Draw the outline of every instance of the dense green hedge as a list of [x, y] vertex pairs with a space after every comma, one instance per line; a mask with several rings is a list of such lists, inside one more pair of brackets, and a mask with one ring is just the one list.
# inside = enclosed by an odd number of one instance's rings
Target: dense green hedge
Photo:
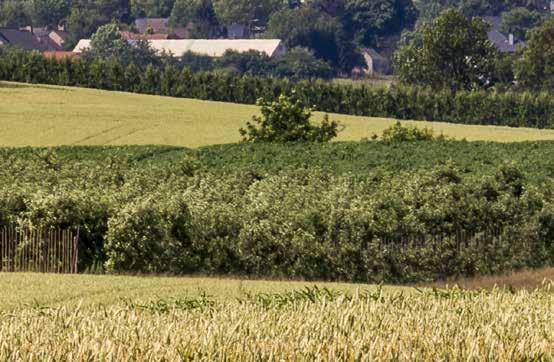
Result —
[[[0, 224], [17, 223], [63, 228], [81, 225], [81, 271], [99, 261], [111, 272], [227, 273], [269, 277], [288, 277], [376, 282], [404, 282], [436, 279], [450, 276], [489, 273], [515, 268], [547, 265], [554, 262], [554, 186], [550, 180], [535, 186], [511, 163], [493, 169], [488, 175], [466, 174], [450, 163], [420, 171], [375, 171], [335, 174], [317, 167], [297, 168], [284, 167], [273, 171], [209, 171], [201, 157], [195, 158], [189, 153], [179, 156], [175, 148], [149, 148], [133, 154], [129, 147], [129, 156], [116, 156], [107, 149], [100, 149], [96, 157], [86, 157], [86, 152], [75, 149], [73, 158], [45, 150], [0, 150]], [[466, 236], [460, 246], [458, 237], [463, 230]], [[161, 162], [162, 152], [172, 162]]]
[[254, 104], [258, 98], [273, 100], [281, 94], [294, 94], [306, 104], [313, 105], [320, 111], [358, 115], [475, 124], [521, 126], [543, 128], [554, 128], [554, 99], [547, 93], [514, 92], [498, 93], [483, 91], [452, 93], [448, 91], [438, 92], [420, 88], [393, 87], [389, 89], [376, 89], [335, 84], [319, 80], [309, 80], [294, 82], [284, 79], [233, 75], [225, 72], [204, 72], [194, 73], [187, 69], [180, 70], [170, 65], [161, 68], [150, 66], [142, 70], [133, 65], [125, 68], [115, 59], [93, 61], [46, 60], [39, 54], [1, 48], [0, 53], [0, 80], [78, 86], [181, 97], [241, 103]]

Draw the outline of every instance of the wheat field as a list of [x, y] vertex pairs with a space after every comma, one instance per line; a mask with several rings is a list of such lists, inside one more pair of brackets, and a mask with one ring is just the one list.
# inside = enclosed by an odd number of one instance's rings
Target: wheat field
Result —
[[[154, 360], [177, 361], [199, 360], [204, 361], [361, 361], [504, 361], [511, 360], [554, 361], [554, 283], [546, 282], [538, 289], [514, 291], [496, 288], [489, 291], [438, 290], [324, 283], [316, 286], [301, 282], [276, 282], [225, 280], [201, 278], [152, 278], [104, 276], [50, 276], [27, 274], [0, 274], [0, 287], [11, 286], [14, 295], [28, 301], [0, 312], [0, 360], [49, 361], [149, 361]], [[73, 294], [54, 297], [56, 290], [71, 289]], [[33, 293], [32, 285], [47, 284]], [[30, 283], [29, 288], [20, 288], [25, 279]]]
[[[255, 106], [115, 92], [88, 89], [0, 82], [0, 146], [110, 145], [136, 145], [153, 144], [195, 147], [218, 144], [234, 143], [240, 140], [239, 129], [259, 111]], [[554, 130], [465, 125], [435, 122], [406, 122], [417, 126], [433, 128], [436, 133], [459, 139], [510, 142], [532, 140], [554, 140]], [[369, 138], [374, 134], [381, 134], [384, 129], [394, 124], [395, 120], [341, 115], [331, 115], [331, 119], [339, 121], [344, 128], [336, 140], [349, 141]], [[314, 118], [319, 121], [323, 114], [317, 113]]]

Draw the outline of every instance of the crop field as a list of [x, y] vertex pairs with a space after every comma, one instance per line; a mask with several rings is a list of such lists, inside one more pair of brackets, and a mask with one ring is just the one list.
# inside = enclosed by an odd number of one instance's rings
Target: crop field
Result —
[[486, 291], [441, 290], [406, 288], [383, 288], [365, 285], [327, 284], [310, 285], [300, 282], [274, 282], [181, 278], [106, 276], [52, 276], [24, 274], [0, 274], [0, 286], [4, 292], [0, 297], [0, 360], [62, 361], [69, 360], [203, 360], [207, 361], [244, 360], [539, 360], [553, 360], [554, 324], [552, 318], [554, 297], [552, 282], [545, 282], [539, 289], [512, 291], [498, 288]]
[[[254, 106], [154, 96], [76, 88], [22, 84], [0, 82], [0, 146], [106, 145], [157, 144], [193, 147], [237, 142], [241, 139], [238, 131], [258, 110]], [[410, 122], [406, 123], [433, 128], [436, 133], [459, 139], [510, 142], [532, 140], [554, 140], [554, 130], [465, 125], [435, 122]], [[339, 121], [344, 127], [336, 141], [360, 140], [380, 133], [396, 121], [389, 119], [361, 117], [341, 115], [331, 115], [331, 119]], [[322, 114], [317, 113], [316, 118], [321, 120]]]

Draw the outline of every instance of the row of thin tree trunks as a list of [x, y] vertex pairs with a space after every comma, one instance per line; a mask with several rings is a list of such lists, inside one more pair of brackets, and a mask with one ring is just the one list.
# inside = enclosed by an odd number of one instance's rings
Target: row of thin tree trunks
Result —
[[78, 230], [76, 233], [70, 230], [32, 229], [20, 229], [13, 227], [0, 228], [0, 272], [33, 272], [56, 273], [77, 273], [78, 255]]

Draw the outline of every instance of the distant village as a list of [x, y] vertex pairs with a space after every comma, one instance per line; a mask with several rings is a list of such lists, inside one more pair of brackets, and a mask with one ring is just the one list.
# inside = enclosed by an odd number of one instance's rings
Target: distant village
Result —
[[[413, 13], [408, 20], [400, 20], [394, 25], [394, 16], [387, 18], [391, 24], [380, 30], [369, 24], [358, 24], [347, 16], [341, 16], [335, 6], [313, 5], [300, 5], [296, 5], [275, 14], [285, 14], [282, 21], [289, 15], [297, 14], [298, 20], [291, 20], [291, 24], [301, 29], [302, 16], [315, 16], [312, 20], [324, 23], [332, 19], [340, 19], [345, 35], [328, 35], [324, 25], [307, 25], [306, 29], [297, 30], [300, 35], [296, 37], [287, 33], [287, 25], [277, 33], [266, 32], [268, 23], [266, 18], [262, 25], [245, 21], [241, 23], [218, 23], [216, 32], [199, 35], [194, 29], [194, 21], [176, 23], [169, 17], [144, 17], [131, 18], [120, 31], [121, 38], [133, 45], [140, 41], [148, 42], [150, 48], [158, 54], [163, 54], [180, 58], [189, 53], [220, 59], [228, 50], [240, 53], [255, 51], [271, 58], [279, 58], [296, 46], [313, 51], [314, 56], [326, 62], [341, 74], [382, 75], [390, 75], [393, 71], [393, 57], [399, 43], [403, 30], [414, 29], [415, 19], [419, 17], [429, 20], [434, 16], [432, 10], [426, 16], [423, 8], [413, 9], [407, 6], [402, 13]], [[91, 45], [90, 35], [99, 27], [95, 26], [80, 34], [79, 27], [68, 30], [62, 18], [59, 25], [38, 27], [26, 26], [0, 27], [0, 46], [6, 45], [26, 50], [35, 50], [41, 52], [45, 57], [59, 59], [80, 57]], [[488, 39], [501, 54], [513, 54], [525, 45], [524, 35], [514, 33], [503, 26], [502, 12], [494, 16], [481, 16], [490, 26], [487, 33]], [[554, 0], [542, 2], [540, 14], [554, 14]], [[433, 0], [424, 0], [417, 4], [429, 3], [429, 10], [433, 8]], [[362, 12], [367, 10], [360, 8], [355, 11]], [[361, 32], [360, 27], [368, 27]], [[245, 14], [244, 19], [249, 19]], [[311, 21], [306, 19], [307, 24]]]
[[[287, 50], [280, 39], [259, 39], [251, 38], [252, 31], [247, 27], [239, 24], [233, 24], [225, 28], [225, 38], [215, 39], [190, 39], [190, 27], [169, 27], [169, 18], [140, 18], [135, 20], [134, 26], [136, 31], [121, 31], [121, 37], [131, 43], [141, 40], [147, 41], [155, 51], [179, 57], [188, 52], [213, 57], [220, 57], [228, 50], [240, 52], [257, 51], [271, 57], [279, 57]], [[77, 57], [90, 46], [90, 39], [81, 39], [73, 49], [67, 50], [66, 42], [69, 37], [64, 26], [60, 25], [55, 29], [50, 29], [46, 27], [0, 28], [0, 45], [9, 45], [27, 50], [36, 50], [44, 54], [48, 58], [70, 58]], [[499, 30], [501, 17], [485, 17], [485, 20], [491, 24], [491, 28], [488, 32], [488, 38], [501, 53], [513, 53], [525, 43], [511, 34], [504, 34]], [[390, 57], [384, 55], [372, 48], [362, 48], [362, 54], [367, 67], [367, 72], [371, 74], [389, 74], [391, 70]], [[552, 7], [554, 12], [554, 1]]]

